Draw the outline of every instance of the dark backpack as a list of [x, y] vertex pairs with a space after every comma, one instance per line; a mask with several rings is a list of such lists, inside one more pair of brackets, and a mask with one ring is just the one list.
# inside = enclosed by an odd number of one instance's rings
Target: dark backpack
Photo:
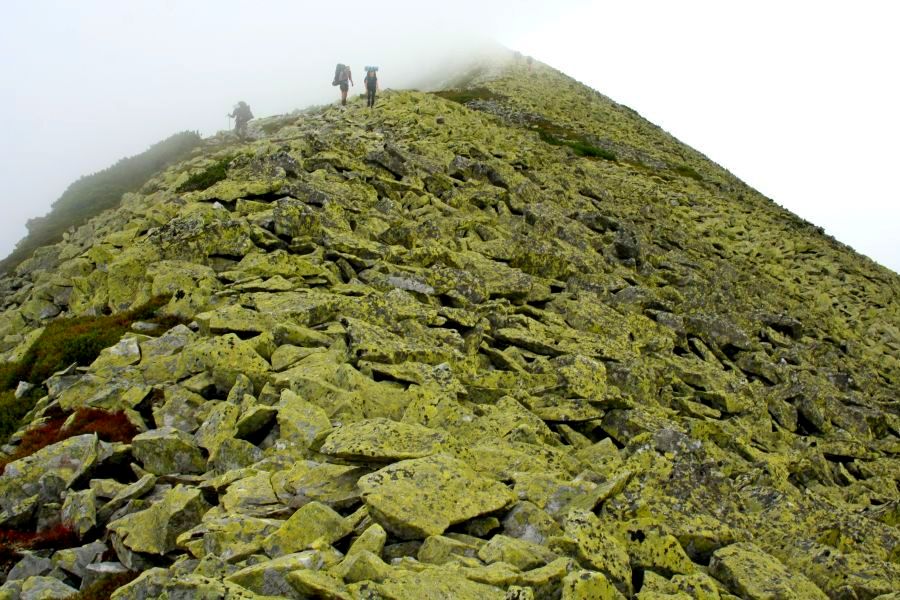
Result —
[[339, 62], [336, 66], [334, 77], [332, 84], [333, 86], [337, 86], [343, 81], [347, 81], [346, 69], [347, 71], [347, 66]]
[[235, 118], [240, 121], [248, 121], [254, 118], [249, 105], [242, 103], [236, 107], [234, 114]]

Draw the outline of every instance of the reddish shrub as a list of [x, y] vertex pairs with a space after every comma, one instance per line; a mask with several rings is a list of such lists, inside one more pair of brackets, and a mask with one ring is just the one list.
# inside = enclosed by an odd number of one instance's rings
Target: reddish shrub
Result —
[[76, 531], [66, 524], [60, 524], [46, 530], [38, 532], [31, 532], [0, 528], [0, 569], [9, 568], [21, 558], [21, 552], [26, 550], [49, 549], [61, 549], [76, 546], [79, 542], [79, 537]]
[[76, 410], [74, 421], [64, 431], [66, 437], [72, 437], [86, 433], [96, 433], [103, 441], [129, 443], [138, 432], [137, 428], [129, 421], [127, 416], [123, 411], [110, 412], [93, 408], [85, 408]]
[[7, 464], [14, 461], [31, 455], [43, 448], [68, 438], [88, 433], [96, 433], [102, 441], [129, 443], [138, 432], [137, 428], [130, 422], [123, 411], [110, 412], [94, 408], [80, 408], [75, 413], [75, 417], [67, 427], [63, 427], [71, 413], [52, 418], [38, 426], [26, 431], [15, 452], [8, 458], [0, 460], [0, 474], [2, 474]]

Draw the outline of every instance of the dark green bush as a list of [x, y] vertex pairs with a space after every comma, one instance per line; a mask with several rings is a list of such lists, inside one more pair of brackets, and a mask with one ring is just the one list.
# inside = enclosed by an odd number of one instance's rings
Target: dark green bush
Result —
[[676, 165], [670, 168], [680, 176], [687, 177], [694, 179], [698, 181], [703, 181], [703, 178], [696, 170], [689, 166], [685, 165]]
[[8, 390], [0, 391], [0, 441], [6, 441], [11, 434], [17, 430], [21, 421], [34, 405], [34, 404], [43, 394], [43, 390], [37, 389], [20, 399], [15, 398], [14, 390]]
[[504, 96], [497, 94], [486, 88], [472, 88], [470, 89], [463, 89], [445, 90], [434, 92], [434, 95], [463, 105], [474, 100], [503, 100]]
[[227, 177], [227, 169], [233, 157], [229, 156], [218, 161], [201, 172], [191, 175], [177, 190], [182, 193], [187, 192], [204, 190]]
[[[569, 139], [566, 137], [559, 137], [546, 128], [539, 128], [538, 132], [540, 139], [546, 143], [557, 146], [569, 146], [579, 156], [598, 158], [616, 162], [617, 158], [615, 154], [607, 150], [593, 145], [582, 139]], [[566, 135], [564, 132], [559, 135]]]
[[152, 320], [157, 310], [168, 302], [167, 297], [157, 297], [145, 304], [130, 310], [112, 315], [78, 317], [57, 320], [48, 324], [44, 331], [22, 360], [27, 367], [24, 379], [34, 384], [39, 384], [55, 372], [65, 368], [71, 364], [88, 365], [99, 356], [100, 351], [117, 343], [135, 321]]

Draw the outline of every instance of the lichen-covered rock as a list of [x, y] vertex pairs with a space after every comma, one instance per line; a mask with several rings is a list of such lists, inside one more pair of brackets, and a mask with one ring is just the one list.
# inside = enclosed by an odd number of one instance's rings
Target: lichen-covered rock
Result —
[[547, 564], [558, 558], [558, 555], [540, 544], [502, 535], [496, 535], [486, 544], [479, 549], [477, 554], [478, 558], [488, 564], [498, 562], [504, 562], [524, 571], [533, 569]]
[[559, 551], [569, 553], [587, 568], [604, 573], [617, 588], [627, 594], [631, 594], [632, 584], [630, 558], [624, 545], [613, 536], [605, 531], [600, 521], [592, 512], [573, 510], [567, 515], [565, 523], [565, 536], [550, 539], [550, 545]]
[[87, 588], [97, 585], [106, 580], [116, 577], [120, 577], [129, 573], [128, 568], [118, 562], [108, 561], [103, 562], [96, 562], [86, 565], [82, 577], [82, 588]]
[[279, 426], [279, 434], [282, 439], [295, 445], [302, 449], [307, 449], [324, 433], [330, 431], [332, 426], [329, 418], [324, 409], [311, 403], [289, 390], [284, 390], [277, 406], [278, 412], [277, 419]]
[[116, 534], [123, 545], [132, 551], [148, 554], [163, 555], [175, 549], [178, 536], [198, 523], [203, 515], [209, 508], [200, 491], [179, 485], [167, 492], [160, 500], [144, 510], [127, 515], [108, 524], [108, 529]]
[[[181, 547], [189, 547], [193, 555], [199, 559], [210, 554], [229, 562], [238, 562], [250, 556], [261, 552], [263, 540], [281, 527], [282, 522], [274, 519], [263, 519], [246, 516], [224, 517], [209, 519], [181, 534], [175, 542]], [[192, 540], [201, 540], [200, 544], [192, 544]]]
[[50, 559], [27, 551], [6, 574], [6, 578], [10, 580], [25, 580], [31, 577], [49, 575], [55, 565]]
[[167, 386], [164, 390], [164, 400], [163, 405], [153, 408], [153, 420], [158, 428], [170, 427], [188, 433], [196, 432], [201, 423], [199, 418], [200, 408], [205, 402], [203, 397], [180, 386]]
[[97, 436], [93, 434], [85, 434], [67, 439], [46, 447], [31, 455], [7, 464], [0, 479], [0, 524], [3, 520], [4, 513], [8, 518], [23, 514], [23, 503], [27, 504], [29, 498], [37, 497], [42, 503], [58, 500], [61, 494], [100, 460], [100, 446]]
[[478, 554], [478, 547], [459, 540], [440, 535], [434, 535], [426, 538], [419, 548], [417, 556], [418, 560], [424, 563], [435, 564], [443, 564], [462, 557], [475, 558]]
[[79, 578], [84, 579], [86, 575], [88, 567], [100, 558], [108, 550], [107, 545], [99, 541], [95, 541], [78, 548], [73, 548], [61, 550], [54, 553], [52, 557], [53, 565]]
[[365, 502], [373, 518], [389, 531], [402, 538], [422, 538], [443, 533], [450, 525], [500, 509], [512, 502], [512, 494], [504, 485], [478, 475], [461, 461], [446, 455], [439, 454], [430, 457], [401, 461], [360, 479], [359, 484]]
[[61, 517], [62, 521], [68, 523], [82, 536], [93, 527], [97, 524], [97, 513], [96, 496], [92, 490], [88, 489], [87, 490], [71, 491], [67, 493], [61, 509]]
[[338, 564], [328, 571], [347, 583], [367, 582], [381, 582], [393, 573], [390, 567], [377, 555], [367, 550], [361, 550], [353, 555], [346, 557]]
[[452, 571], [433, 568], [421, 572], [397, 571], [391, 574], [387, 580], [374, 587], [383, 598], [394, 600], [411, 600], [415, 598], [423, 600], [438, 600], [451, 597], [460, 600], [505, 600], [505, 593], [502, 589], [472, 581]]
[[343, 517], [327, 506], [318, 502], [310, 502], [296, 511], [275, 531], [264, 539], [262, 545], [265, 552], [271, 557], [275, 557], [315, 547], [322, 544], [330, 545], [349, 534], [351, 529]]
[[143, 338], [130, 334], [122, 338], [119, 343], [103, 350], [98, 358], [92, 364], [92, 368], [99, 370], [105, 367], [122, 367], [132, 365], [141, 361], [141, 355], [140, 342]]
[[326, 572], [300, 569], [288, 573], [286, 579], [302, 597], [312, 597], [331, 598], [335, 600], [351, 600], [351, 596], [343, 582], [337, 577]]
[[227, 581], [238, 585], [254, 593], [262, 595], [302, 599], [302, 595], [287, 578], [290, 573], [300, 570], [309, 570], [316, 571], [332, 565], [336, 563], [336, 555], [332, 552], [321, 552], [317, 550], [308, 550], [303, 552], [289, 554], [248, 566], [227, 577]]
[[269, 364], [254, 348], [250, 341], [243, 341], [236, 334], [231, 333], [221, 336], [203, 339], [184, 348], [179, 355], [179, 365], [191, 372], [207, 371], [212, 377], [218, 389], [226, 392], [231, 389], [238, 375], [243, 374], [250, 378], [258, 388], [262, 388], [270, 368]]
[[77, 590], [67, 585], [58, 579], [52, 577], [36, 576], [26, 578], [22, 585], [19, 597], [22, 600], [64, 600], [73, 596], [77, 593]]
[[290, 469], [276, 473], [271, 479], [274, 491], [279, 500], [287, 505], [299, 507], [309, 502], [316, 501], [337, 509], [349, 506], [357, 502], [361, 496], [357, 483], [361, 476], [370, 473], [368, 468], [308, 461], [297, 463]]
[[335, 429], [325, 440], [319, 451], [325, 454], [349, 460], [367, 460], [386, 461], [419, 458], [440, 452], [447, 449], [450, 441], [447, 434], [420, 426], [378, 418], [358, 422]]
[[739, 595], [754, 600], [761, 600], [773, 597], [823, 599], [827, 598], [826, 594], [811, 581], [802, 574], [790, 571], [776, 559], [751, 543], [738, 543], [719, 550], [714, 553], [710, 565], [710, 571], [713, 576], [727, 585], [730, 590]]
[[602, 573], [587, 571], [575, 571], [564, 577], [561, 598], [565, 600], [621, 600], [625, 598], [606, 578]]
[[[96, 517], [103, 522], [108, 521], [111, 516], [118, 510], [130, 501], [148, 494], [156, 486], [157, 478], [151, 474], [146, 474], [137, 481], [118, 489], [112, 497], [98, 509]], [[63, 512], [65, 517], [66, 510], [64, 506]]]
[[195, 445], [192, 437], [182, 431], [169, 427], [163, 427], [137, 435], [132, 442], [132, 451], [135, 457], [147, 471], [157, 475], [163, 475], [173, 473], [203, 473], [206, 469], [206, 461], [202, 455], [199, 448]]

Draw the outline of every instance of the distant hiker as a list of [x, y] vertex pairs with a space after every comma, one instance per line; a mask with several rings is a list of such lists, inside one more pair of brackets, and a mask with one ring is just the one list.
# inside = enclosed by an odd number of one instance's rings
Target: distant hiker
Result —
[[529, 72], [530, 70], [531, 72], [533, 63], [533, 58], [532, 56], [528, 56], [526, 60]]
[[354, 85], [351, 72], [350, 67], [339, 62], [336, 67], [334, 79], [332, 85], [336, 86], [340, 86], [341, 94], [341, 101], [342, 105], [346, 105], [347, 101], [347, 95], [350, 85]]
[[233, 112], [227, 116], [235, 118], [235, 126], [234, 131], [241, 140], [246, 136], [247, 130], [247, 123], [254, 117], [248, 104], [241, 100], [234, 108]]
[[375, 103], [376, 92], [380, 90], [377, 74], [378, 68], [377, 66], [365, 66], [366, 75], [364, 81], [367, 93], [367, 107], [371, 108], [374, 107]]

